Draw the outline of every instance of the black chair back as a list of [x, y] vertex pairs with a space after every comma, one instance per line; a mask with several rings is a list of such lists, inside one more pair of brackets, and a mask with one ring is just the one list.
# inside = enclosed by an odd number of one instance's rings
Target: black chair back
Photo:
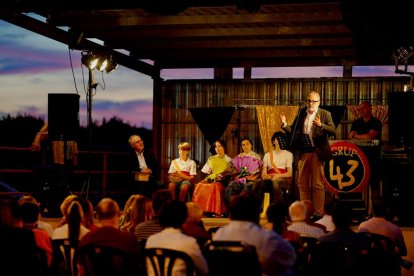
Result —
[[316, 274], [322, 276], [334, 276], [365, 275], [363, 272], [365, 267], [361, 266], [359, 247], [358, 243], [348, 242], [344, 241], [342, 242], [319, 242], [314, 245], [312, 252], [312, 260], [311, 260], [313, 267], [317, 269]]
[[192, 259], [189, 255], [184, 252], [170, 249], [160, 248], [146, 248], [145, 252], [147, 271], [153, 271], [153, 275], [158, 276], [172, 276], [174, 266], [179, 259], [184, 262], [186, 269], [186, 275], [193, 276], [195, 271], [194, 264]]
[[52, 274], [59, 276], [78, 276], [78, 244], [71, 244], [70, 239], [56, 239], [52, 241], [52, 248], [53, 252], [52, 263]]
[[389, 238], [385, 236], [373, 233], [365, 232], [361, 232], [357, 234], [361, 237], [360, 250], [361, 260], [364, 265], [371, 271], [369, 272], [377, 273], [382, 275], [401, 276], [400, 257], [397, 253], [396, 246], [394, 242]]
[[313, 237], [307, 237], [303, 236], [297, 240], [289, 241], [294, 248], [297, 256], [293, 267], [294, 272], [298, 276], [313, 275], [315, 269], [311, 263], [311, 259], [315, 244], [318, 242], [318, 239]]
[[209, 274], [217, 276], [226, 275], [243, 275], [256, 276], [262, 275], [262, 272], [255, 247], [239, 241], [208, 241], [205, 246], [203, 253], [207, 261], [209, 269]]
[[97, 245], [87, 245], [79, 248], [79, 262], [83, 268], [84, 274], [86, 276], [115, 275], [121, 275], [130, 276], [141, 275], [144, 271], [134, 259], [132, 255], [116, 248]]

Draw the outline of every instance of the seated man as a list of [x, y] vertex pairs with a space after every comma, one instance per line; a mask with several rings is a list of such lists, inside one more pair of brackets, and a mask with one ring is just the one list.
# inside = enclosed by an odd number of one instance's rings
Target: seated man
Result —
[[[165, 203], [161, 208], [159, 217], [161, 226], [165, 228], [161, 232], [151, 235], [147, 240], [145, 248], [163, 248], [181, 251], [189, 255], [193, 260], [195, 269], [198, 271], [199, 275], [208, 275], [208, 268], [207, 263], [195, 238], [186, 235], [182, 233], [181, 228], [187, 219], [188, 213], [185, 203], [176, 200], [172, 200]], [[173, 275], [180, 275], [183, 273], [184, 267], [177, 262], [173, 269]], [[147, 268], [148, 276], [156, 275], [149, 265]]]
[[133, 260], [134, 267], [130, 268], [139, 276], [139, 272], [144, 273], [144, 262], [142, 256], [143, 252], [133, 234], [119, 230], [120, 209], [116, 201], [109, 198], [104, 198], [97, 204], [97, 217], [101, 226], [85, 235], [80, 241], [79, 249], [82, 253], [82, 249], [89, 246], [102, 246], [117, 249], [129, 255], [131, 260]]
[[230, 202], [230, 223], [219, 228], [213, 237], [213, 241], [241, 241], [256, 247], [256, 249], [263, 274], [274, 275], [288, 275], [291, 270], [296, 258], [295, 250], [291, 244], [275, 232], [276, 231], [263, 229], [259, 224], [260, 216], [260, 199], [251, 194], [241, 194], [232, 198]]
[[158, 178], [158, 166], [156, 161], [154, 157], [150, 151], [144, 149], [144, 142], [139, 135], [131, 135], [128, 141], [132, 150], [131, 155], [131, 159], [129, 162], [128, 169], [134, 173], [134, 180], [132, 184], [131, 192], [134, 194], [141, 194], [151, 198], [154, 191], [158, 189], [159, 183]]

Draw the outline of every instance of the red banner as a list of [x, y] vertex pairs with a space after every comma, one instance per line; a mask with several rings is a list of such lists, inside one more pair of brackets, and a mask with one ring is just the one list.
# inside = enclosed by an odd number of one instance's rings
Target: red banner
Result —
[[362, 192], [366, 189], [370, 176], [370, 168], [366, 156], [358, 146], [350, 142], [344, 141], [340, 141], [331, 144], [331, 151], [333, 154], [333, 159], [325, 163], [324, 169], [325, 177], [325, 183], [329, 189], [335, 193], [344, 192]]

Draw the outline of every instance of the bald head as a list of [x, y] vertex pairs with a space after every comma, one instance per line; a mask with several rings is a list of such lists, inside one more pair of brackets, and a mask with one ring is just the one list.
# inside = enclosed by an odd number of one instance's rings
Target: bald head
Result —
[[97, 208], [97, 216], [100, 221], [104, 220], [108, 220], [118, 218], [120, 214], [120, 209], [118, 203], [112, 199], [108, 198], [104, 198], [98, 203]]

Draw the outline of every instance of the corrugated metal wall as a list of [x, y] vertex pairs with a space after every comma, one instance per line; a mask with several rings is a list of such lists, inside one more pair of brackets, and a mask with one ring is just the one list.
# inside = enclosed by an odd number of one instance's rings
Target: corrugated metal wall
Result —
[[[222, 138], [227, 141], [227, 154], [232, 157], [238, 153], [238, 139], [232, 134], [232, 130], [240, 128], [241, 137], [248, 136], [253, 140], [254, 150], [262, 155], [264, 154], [257, 122], [255, 105], [297, 105], [310, 90], [321, 92], [321, 105], [332, 106], [344, 106], [358, 104], [365, 99], [375, 105], [387, 105], [387, 92], [402, 91], [404, 86], [408, 81], [407, 77], [379, 77], [375, 78], [322, 78], [288, 79], [234, 80], [169, 80], [162, 83], [161, 145], [160, 158], [162, 180], [166, 181], [167, 173], [171, 160], [178, 157], [178, 144], [183, 141], [188, 141], [192, 144], [191, 158], [200, 162], [201, 167], [210, 155], [209, 151], [210, 146], [194, 121], [188, 108], [237, 107], [229, 124]], [[346, 111], [337, 128], [337, 140], [345, 139], [352, 121], [350, 114]], [[383, 140], [387, 141], [388, 135], [386, 124], [383, 133]]]

